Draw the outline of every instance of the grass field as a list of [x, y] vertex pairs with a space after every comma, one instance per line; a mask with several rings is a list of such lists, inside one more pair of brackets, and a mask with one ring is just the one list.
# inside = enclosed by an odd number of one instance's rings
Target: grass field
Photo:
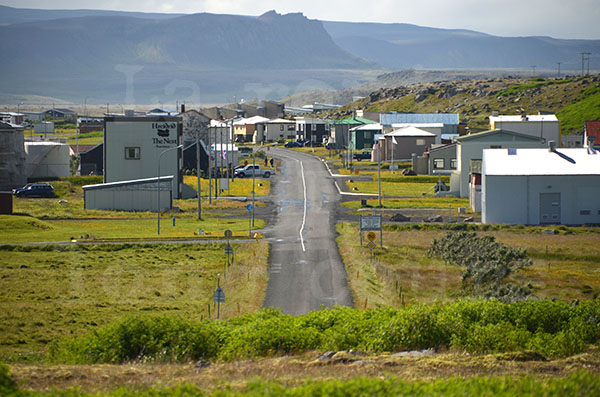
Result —
[[140, 245], [47, 246], [0, 249], [0, 361], [38, 361], [43, 359], [49, 343], [60, 338], [88, 333], [102, 326], [136, 314], [169, 314], [187, 319], [208, 318], [208, 306], [211, 310], [211, 318], [217, 318], [211, 299], [217, 284], [217, 276], [221, 274], [220, 282], [226, 295], [226, 303], [221, 306], [221, 318], [256, 311], [263, 303], [267, 279], [268, 244], [252, 241], [244, 244], [232, 244], [235, 251], [235, 261], [223, 277], [225, 261], [224, 244]]
[[[228, 229], [232, 230], [234, 236], [248, 236], [248, 220], [231, 218], [204, 218], [200, 221], [193, 218], [177, 218], [174, 227], [170, 216], [162, 216], [161, 221], [160, 237], [157, 233], [157, 218], [89, 219], [75, 219], [41, 220], [29, 216], [9, 215], [0, 215], [0, 244], [35, 242], [51, 242], [77, 240], [120, 239], [124, 240], [135, 239], [193, 239], [198, 237], [197, 233], [200, 228], [209, 237], [221, 237], [224, 230]], [[263, 228], [266, 222], [256, 218], [254, 230]]]
[[[348, 281], [353, 293], [357, 307], [375, 307], [379, 305], [388, 305], [396, 307], [403, 303], [446, 301], [461, 297], [461, 268], [446, 265], [437, 259], [427, 257], [426, 252], [434, 240], [444, 236], [445, 232], [441, 230], [424, 231], [418, 230], [384, 231], [384, 249], [376, 248], [372, 259], [368, 249], [360, 246], [357, 225], [338, 224], [338, 245], [348, 273]], [[535, 266], [523, 269], [514, 275], [514, 280], [520, 284], [532, 284], [534, 297], [565, 300], [582, 299], [592, 299], [600, 296], [600, 235], [597, 230], [587, 233], [546, 235], [524, 228], [519, 231], [489, 231], [480, 233], [493, 236], [506, 245], [526, 249]], [[379, 235], [375, 242], [379, 246]]]
[[[224, 197], [252, 197], [253, 178], [235, 178], [233, 181], [229, 180], [229, 189], [223, 191], [220, 195]], [[256, 196], [265, 196], [269, 195], [271, 182], [268, 178], [256, 177], [254, 183]], [[184, 183], [197, 191], [197, 177], [193, 176], [184, 176]], [[201, 179], [201, 184], [202, 196], [206, 197], [208, 193], [209, 183], [209, 179]], [[213, 194], [214, 196], [214, 185], [215, 181], [213, 179], [212, 184]]]

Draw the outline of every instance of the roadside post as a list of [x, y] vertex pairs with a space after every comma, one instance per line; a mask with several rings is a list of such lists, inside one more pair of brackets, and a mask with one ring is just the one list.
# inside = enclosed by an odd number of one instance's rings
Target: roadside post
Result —
[[249, 213], [249, 235], [251, 238], [252, 222], [252, 218], [254, 207], [254, 205], [252, 204], [248, 204], [246, 207]]
[[[232, 231], [228, 229], [229, 230], [225, 230], [224, 235], [227, 241], [226, 251], [227, 251], [227, 247], [232, 248], [230, 247], [230, 243], [229, 241], [232, 236]], [[233, 254], [233, 249], [231, 249], [231, 253], [232, 257], [231, 260], [231, 262], [232, 264], [234, 259]], [[227, 255], [227, 252], [226, 253]]]
[[218, 285], [216, 290], [214, 294], [213, 295], [213, 302], [218, 304], [217, 305], [217, 319], [221, 318], [220, 317], [220, 304], [225, 302], [225, 296], [224, 292], [220, 286], [219, 282], [218, 280]]

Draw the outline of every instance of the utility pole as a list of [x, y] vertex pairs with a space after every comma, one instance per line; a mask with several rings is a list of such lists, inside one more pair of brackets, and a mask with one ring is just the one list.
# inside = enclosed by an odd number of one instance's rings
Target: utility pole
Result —
[[198, 220], [202, 220], [201, 199], [201, 170], [200, 151], [199, 136], [200, 132], [196, 129], [196, 152], [197, 162], [196, 166], [197, 174], [197, 195], [198, 201], [197, 216]]
[[589, 74], [589, 65], [591, 52], [583, 52], [581, 53], [582, 61], [582, 69], [581, 73], [583, 77], [584, 73], [584, 68], [585, 62], [587, 59], [587, 66], [588, 64], [587, 71], [588, 76]]
[[214, 127], [209, 126], [208, 133], [208, 139], [209, 157], [208, 161], [209, 183], [209, 187], [208, 192], [209, 204], [213, 203], [212, 202], [212, 158], [214, 151], [212, 150], [211, 143], [211, 131]]
[[558, 68], [558, 72], [557, 77], [560, 77], [560, 68], [561, 62], [557, 62]]

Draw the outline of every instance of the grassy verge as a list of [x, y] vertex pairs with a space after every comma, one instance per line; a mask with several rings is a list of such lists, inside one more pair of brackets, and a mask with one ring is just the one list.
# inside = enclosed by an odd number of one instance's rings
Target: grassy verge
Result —
[[[441, 226], [427, 225], [400, 225], [387, 228], [384, 232], [384, 248], [376, 248], [372, 259], [368, 249], [360, 246], [357, 225], [338, 224], [338, 246], [347, 270], [349, 283], [358, 307], [376, 307], [381, 304], [396, 307], [405, 304], [421, 302], [449, 301], [461, 296], [461, 269], [446, 265], [441, 261], [427, 257], [426, 252], [435, 239], [442, 237], [445, 232]], [[493, 236], [499, 241], [510, 246], [525, 249], [534, 262], [533, 266], [520, 270], [513, 278], [519, 283], [533, 285], [533, 295], [540, 298], [569, 300], [578, 299], [593, 299], [600, 295], [600, 236], [597, 229], [571, 228], [557, 228], [562, 232], [566, 231], [573, 234], [546, 235], [541, 233], [542, 228], [513, 227], [504, 229], [480, 231], [484, 234]], [[570, 229], [574, 229], [578, 234], [573, 233]], [[375, 242], [379, 245], [379, 237]]]
[[[50, 242], [59, 241], [69, 241], [75, 239], [154, 239], [159, 238], [164, 239], [178, 239], [187, 238], [192, 239], [196, 237], [199, 229], [209, 236], [217, 236], [221, 237], [224, 230], [229, 229], [237, 236], [246, 236], [248, 232], [248, 219], [221, 218], [204, 218], [200, 220], [193, 218], [177, 218], [174, 227], [172, 218], [164, 215], [161, 220], [161, 229], [160, 236], [157, 235], [157, 218], [121, 219], [79, 219], [40, 220], [29, 216], [7, 215], [0, 215], [0, 243]], [[256, 219], [254, 230], [262, 229], [266, 224], [265, 220]]]
[[212, 295], [217, 285], [218, 274], [226, 297], [226, 303], [221, 306], [221, 318], [230, 318], [241, 313], [252, 313], [262, 305], [266, 288], [268, 247], [266, 242], [251, 242], [232, 245], [235, 251], [235, 262], [223, 274], [225, 265], [224, 244], [144, 245], [123, 244], [116, 245], [15, 247], [1, 247], [0, 256], [0, 361], [40, 361], [45, 355], [48, 344], [66, 336], [83, 335], [130, 316], [147, 313], [199, 320], [209, 318], [208, 310], [211, 309], [210, 318], [216, 318], [216, 310], [212, 303]]
[[[473, 372], [473, 367], [459, 366], [463, 371], [444, 379], [439, 378], [441, 372], [445, 372], [450, 363], [448, 358], [438, 359], [381, 360], [381, 365], [363, 364], [359, 370], [355, 364], [338, 364], [312, 365], [301, 362], [284, 360], [216, 365], [200, 370], [188, 365], [167, 365], [153, 366], [134, 364], [123, 366], [108, 366], [12, 367], [11, 375], [16, 376], [21, 388], [20, 395], [53, 395], [59, 392], [42, 392], [54, 389], [64, 390], [78, 387], [67, 395], [165, 396], [170, 395], [245, 396], [271, 395], [292, 396], [365, 396], [370, 395], [387, 396], [410, 395], [445, 396], [486, 395], [511, 396], [522, 395], [559, 396], [587, 396], [600, 394], [600, 380], [593, 370], [575, 370], [549, 377], [540, 375], [546, 365], [539, 363], [522, 365], [542, 369], [539, 373], [506, 375], [502, 368], [515, 366], [504, 360], [498, 360], [498, 365], [493, 364], [494, 357], [488, 357], [488, 366], [497, 368], [498, 372], [492, 376], [467, 376], [463, 374]], [[405, 373], [407, 368], [418, 368], [419, 364], [429, 371], [429, 375], [417, 379]], [[16, 392], [17, 385], [6, 374], [1, 380], [6, 383], [6, 393]], [[554, 372], [565, 364], [553, 362]], [[298, 373], [304, 374], [302, 379], [296, 379]]]
[[[384, 208], [397, 209], [409, 208], [426, 209], [448, 209], [450, 205], [454, 209], [461, 207], [466, 208], [467, 212], [471, 212], [468, 198], [461, 198], [449, 196], [443, 197], [435, 197], [427, 196], [418, 198], [385, 199], [381, 202]], [[343, 202], [342, 206], [349, 208], [356, 209], [362, 208], [361, 201], [351, 201]], [[373, 200], [367, 200], [367, 205], [371, 207], [378, 207], [379, 203], [377, 199]]]

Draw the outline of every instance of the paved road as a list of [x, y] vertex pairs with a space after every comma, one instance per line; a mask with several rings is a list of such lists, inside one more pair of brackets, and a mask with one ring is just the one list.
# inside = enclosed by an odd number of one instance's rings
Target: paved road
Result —
[[282, 160], [278, 174], [272, 178], [272, 199], [277, 205], [278, 216], [274, 224], [264, 231], [271, 241], [269, 279], [266, 295], [265, 307], [281, 307], [286, 314], [302, 314], [317, 309], [322, 305], [329, 307], [337, 304], [352, 306], [352, 297], [347, 286], [345, 270], [335, 242], [335, 210], [340, 197], [331, 177], [320, 160], [310, 155], [282, 149], [272, 149], [267, 153]]

